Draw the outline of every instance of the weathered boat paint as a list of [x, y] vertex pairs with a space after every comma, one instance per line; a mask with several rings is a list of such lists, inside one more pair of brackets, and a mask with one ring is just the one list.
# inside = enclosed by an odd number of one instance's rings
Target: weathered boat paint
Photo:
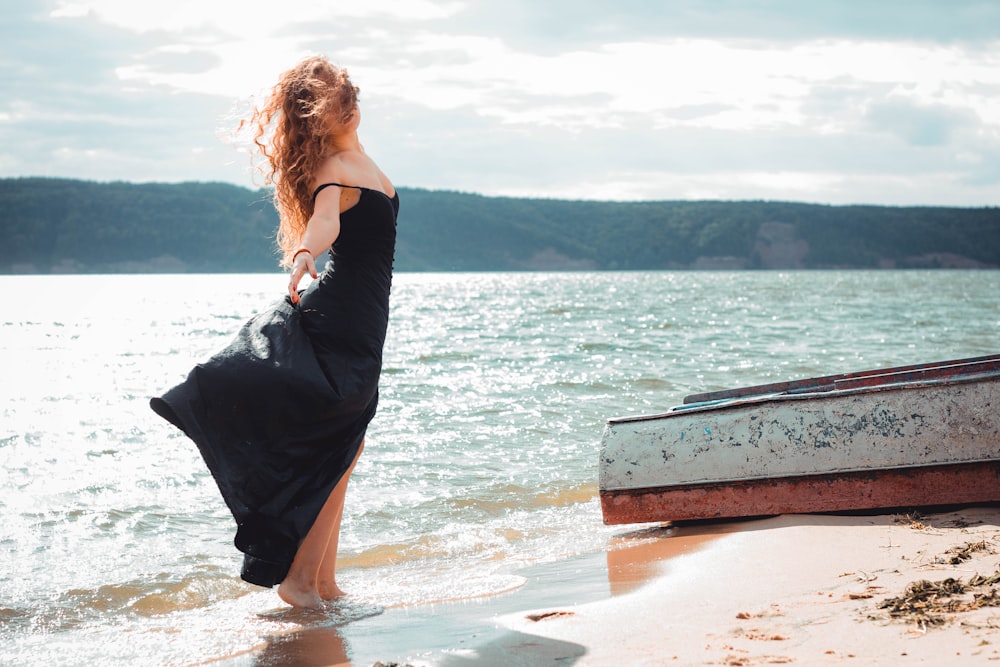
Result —
[[851, 386], [872, 386], [894, 382], [908, 382], [922, 379], [945, 378], [963, 374], [967, 375], [975, 372], [995, 370], [1000, 362], [1000, 355], [989, 355], [956, 360], [934, 362], [889, 368], [850, 372], [820, 377], [715, 391], [690, 395], [683, 399], [683, 404], [689, 404], [773, 393], [801, 393], [823, 391]]
[[1000, 355], [987, 357], [860, 372], [695, 395], [693, 400], [662, 414], [609, 420], [602, 439], [598, 485], [606, 524], [984, 502], [1000, 500]]

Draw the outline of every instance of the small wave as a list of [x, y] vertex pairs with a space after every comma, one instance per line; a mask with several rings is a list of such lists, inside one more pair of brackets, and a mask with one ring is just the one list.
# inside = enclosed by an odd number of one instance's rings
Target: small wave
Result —
[[499, 498], [491, 499], [468, 497], [455, 497], [439, 501], [455, 511], [458, 516], [494, 517], [503, 516], [511, 507], [513, 503], [509, 500]]
[[417, 363], [432, 363], [458, 361], [470, 361], [476, 359], [477, 355], [459, 352], [444, 352], [442, 353], [432, 353], [422, 354], [417, 357]]
[[638, 378], [631, 383], [638, 389], [648, 390], [671, 389], [674, 387], [674, 383], [657, 378]]
[[428, 512], [436, 511], [440, 516], [430, 523], [443, 522], [434, 530], [425, 525], [409, 534], [375, 544], [370, 543], [350, 552], [342, 551], [338, 559], [338, 567], [366, 570], [409, 568], [433, 569], [461, 562], [467, 569], [493, 562], [500, 562], [537, 547], [530, 546], [552, 527], [546, 522], [539, 523], [539, 516], [550, 516], [555, 513], [562, 517], [583, 512], [590, 513], [598, 494], [596, 482], [580, 483], [551, 483], [530, 488], [512, 484], [499, 484], [473, 497], [439, 498], [427, 504]]
[[410, 567], [399, 567], [382, 570], [355, 571], [352, 576], [345, 576], [346, 584], [353, 592], [352, 597], [361, 603], [392, 608], [443, 603], [502, 595], [522, 587], [528, 580], [522, 575], [482, 571], [478, 568], [469, 568], [462, 563], [450, 562], [432, 568]]
[[580, 485], [546, 490], [537, 494], [533, 499], [536, 506], [562, 507], [582, 503], [588, 503], [598, 495], [598, 485], [589, 483]]
[[33, 614], [26, 610], [21, 609], [0, 607], [0, 627], [4, 630], [15, 630], [23, 628], [30, 625]]
[[613, 352], [619, 350], [619, 347], [607, 343], [597, 342], [591, 343], [581, 343], [577, 344], [576, 349], [583, 352]]
[[376, 545], [354, 555], [342, 555], [338, 557], [338, 567], [374, 568], [400, 564], [406, 562], [452, 556], [457, 548], [445, 535], [428, 534], [402, 542], [383, 544]]
[[178, 579], [175, 575], [163, 573], [146, 580], [107, 584], [94, 589], [74, 589], [64, 593], [59, 602], [64, 620], [83, 620], [94, 615], [127, 613], [142, 617], [158, 616], [178, 611], [202, 608], [223, 600], [240, 598], [251, 592], [251, 588], [234, 577], [222, 574], [217, 568], [205, 566], [200, 571]]
[[559, 380], [547, 386], [559, 389], [570, 389], [574, 390], [581, 389], [594, 392], [605, 392], [619, 389], [619, 387], [603, 381], [595, 380], [578, 381], [564, 380]]
[[521, 510], [527, 511], [547, 507], [559, 507], [588, 502], [597, 496], [597, 484], [575, 482], [568, 484], [561, 483], [536, 486], [526, 486], [510, 483], [501, 483], [488, 486], [468, 495], [432, 499], [425, 503], [427, 512], [440, 514], [442, 509], [446, 508], [446, 515], [465, 522], [478, 523], [507, 516], [510, 512]]
[[386, 610], [383, 606], [350, 599], [341, 599], [326, 603], [324, 607], [319, 609], [281, 608], [257, 614], [263, 620], [284, 624], [288, 623], [301, 626], [316, 627], [337, 627], [356, 621], [382, 614]]

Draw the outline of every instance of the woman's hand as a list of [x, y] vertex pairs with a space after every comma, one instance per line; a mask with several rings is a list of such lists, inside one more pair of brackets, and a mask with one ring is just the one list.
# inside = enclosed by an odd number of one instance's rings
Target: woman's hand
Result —
[[[323, 249], [332, 247], [340, 233], [340, 186], [326, 188], [319, 192], [314, 203], [314, 210], [303, 233], [298, 250], [293, 254], [290, 267], [289, 296], [293, 304], [299, 304], [298, 286], [307, 271], [313, 279], [318, 277], [313, 253], [307, 248], [314, 247]], [[330, 182], [335, 182], [338, 174], [332, 172]]]
[[288, 288], [291, 301], [294, 304], [298, 304], [300, 300], [298, 292], [298, 286], [307, 271], [313, 279], [317, 278], [317, 273], [314, 259], [311, 252], [305, 248], [300, 248], [293, 257]]

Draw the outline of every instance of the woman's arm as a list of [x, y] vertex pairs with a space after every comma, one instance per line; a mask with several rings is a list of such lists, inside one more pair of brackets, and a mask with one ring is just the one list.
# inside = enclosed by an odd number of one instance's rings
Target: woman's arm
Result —
[[299, 303], [298, 288], [299, 283], [307, 271], [314, 280], [317, 276], [315, 261], [315, 255], [331, 247], [339, 235], [340, 229], [340, 197], [341, 187], [331, 186], [322, 190], [316, 198], [313, 214], [309, 220], [298, 251], [292, 261], [288, 290], [292, 303]]

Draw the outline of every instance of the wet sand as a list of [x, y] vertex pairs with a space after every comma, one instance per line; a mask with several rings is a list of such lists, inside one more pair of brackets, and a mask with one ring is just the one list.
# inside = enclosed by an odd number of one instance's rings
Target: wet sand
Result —
[[[263, 665], [398, 665], [459, 667], [466, 665], [529, 666], [845, 664], [854, 665], [895, 665], [1000, 664], [1000, 576], [989, 579], [1000, 571], [1000, 506], [980, 506], [921, 514], [840, 515], [794, 515], [721, 523], [694, 523], [671, 527], [623, 527], [604, 552], [538, 567], [524, 573], [528, 583], [511, 593], [482, 599], [395, 609], [333, 628], [304, 619], [302, 631], [274, 638], [246, 664]], [[918, 591], [908, 587], [918, 581], [932, 582]], [[895, 599], [896, 618], [884, 604]], [[963, 586], [941, 585], [950, 579]]]

